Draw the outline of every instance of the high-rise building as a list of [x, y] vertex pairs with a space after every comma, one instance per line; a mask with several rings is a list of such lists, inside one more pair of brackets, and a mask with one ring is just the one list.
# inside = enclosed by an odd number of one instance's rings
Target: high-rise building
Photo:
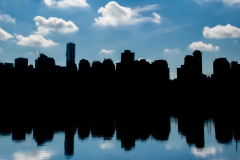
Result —
[[151, 66], [153, 75], [151, 76], [153, 76], [157, 79], [163, 81], [169, 81], [170, 76], [169, 71], [168, 64], [166, 60], [157, 60], [153, 62]]
[[90, 64], [88, 60], [82, 59], [81, 61], [80, 59], [79, 66], [79, 72], [86, 73], [90, 71]]
[[226, 58], [220, 58], [216, 59], [213, 63], [213, 78], [219, 80], [225, 80], [229, 78], [230, 72], [230, 64]]
[[183, 64], [180, 69], [179, 67], [177, 70], [177, 76], [179, 80], [199, 80], [201, 79], [203, 75], [202, 74], [202, 54], [199, 50], [195, 50], [193, 53], [193, 56], [189, 55], [186, 56], [184, 60], [184, 66]]
[[121, 54], [121, 62], [117, 63], [116, 70], [122, 72], [129, 73], [133, 71], [134, 67], [134, 53], [129, 50], [125, 50], [124, 53]]
[[40, 56], [39, 58], [35, 60], [35, 67], [37, 71], [44, 72], [51, 72], [55, 70], [55, 60], [52, 58], [50, 58], [45, 55], [41, 53], [40, 52]]
[[29, 59], [25, 58], [19, 57], [21, 58], [16, 58], [15, 61], [15, 69], [19, 70], [20, 71], [26, 71], [26, 70], [28, 67], [28, 60]]
[[69, 43], [67, 43], [66, 56], [66, 65], [69, 69], [70, 68], [76, 67], [75, 60], [75, 44], [71, 42]]
[[112, 59], [105, 58], [102, 64], [102, 66], [103, 72], [108, 73], [113, 73], [115, 70], [115, 66], [112, 60]]
[[121, 63], [134, 63], [134, 53], [129, 50], [125, 50], [124, 53], [121, 54]]
[[202, 74], [202, 54], [199, 50], [195, 50], [193, 54], [193, 58], [195, 69], [197, 75], [201, 76]]

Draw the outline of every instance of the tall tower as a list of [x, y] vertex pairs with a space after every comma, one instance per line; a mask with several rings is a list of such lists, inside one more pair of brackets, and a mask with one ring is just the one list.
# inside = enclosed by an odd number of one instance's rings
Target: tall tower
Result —
[[197, 75], [200, 76], [202, 75], [202, 54], [199, 50], [195, 50], [193, 54], [194, 63], [196, 72]]
[[229, 78], [230, 72], [230, 64], [226, 58], [217, 58], [219, 59], [215, 59], [215, 61], [213, 63], [213, 76], [214, 76], [213, 78], [220, 80], [224, 80], [228, 78]]
[[76, 66], [75, 61], [75, 44], [71, 42], [69, 43], [67, 43], [66, 59], [66, 65], [69, 69], [69, 67], [72, 68], [74, 66]]

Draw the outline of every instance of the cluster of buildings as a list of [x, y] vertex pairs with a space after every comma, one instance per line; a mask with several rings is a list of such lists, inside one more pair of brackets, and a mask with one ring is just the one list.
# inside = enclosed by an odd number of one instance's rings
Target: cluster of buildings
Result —
[[[166, 60], [157, 60], [151, 63], [151, 64], [144, 59], [138, 60], [134, 59], [135, 54], [129, 50], [125, 50], [121, 55], [121, 62], [116, 63], [116, 67], [111, 59], [106, 59], [102, 62], [98, 61], [94, 61], [91, 65], [88, 60], [83, 59], [79, 61], [78, 68], [75, 62], [75, 43], [68, 43], [66, 49], [66, 67], [57, 66], [54, 59], [42, 54], [35, 60], [35, 69], [32, 65], [28, 65], [28, 59], [20, 57], [15, 59], [15, 63], [0, 63], [0, 71], [5, 73], [4, 76], [11, 77], [11, 73], [29, 73], [38, 72], [36, 73], [49, 74], [56, 75], [63, 72], [68, 73], [88, 74], [90, 73], [110, 75], [116, 73], [121, 75], [136, 76], [140, 75], [145, 77], [148, 76], [161, 81], [169, 81], [170, 79], [168, 64]], [[177, 68], [177, 80], [183, 81], [196, 80], [206, 79], [208, 77], [202, 74], [202, 53], [197, 50], [193, 52], [193, 55], [187, 55], [184, 60], [184, 64], [179, 68]], [[218, 58], [213, 63], [213, 73], [211, 78], [217, 80], [226, 80], [230, 78], [233, 79], [240, 79], [240, 64], [234, 61], [230, 64], [226, 58]]]

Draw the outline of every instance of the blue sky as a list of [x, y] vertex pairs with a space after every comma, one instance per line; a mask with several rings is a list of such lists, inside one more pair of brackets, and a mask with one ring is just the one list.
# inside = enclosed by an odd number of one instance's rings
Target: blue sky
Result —
[[120, 61], [121, 54], [126, 48], [135, 53], [135, 59], [143, 58], [153, 62], [154, 60], [163, 59], [167, 60], [172, 78], [176, 77], [177, 68], [181, 66], [184, 62], [184, 56], [191, 54], [196, 49], [200, 49], [203, 54], [203, 72], [208, 75], [212, 74], [212, 64], [215, 58], [226, 57], [230, 62], [234, 60], [239, 62], [240, 58], [240, 0], [184, 0], [178, 1], [160, 0], [119, 0], [117, 1], [97, 0], [0, 0], [0, 58], [1, 62], [9, 62], [13, 63], [15, 58], [24, 57], [29, 59], [29, 64], [34, 64], [39, 52], [43, 53], [55, 59], [57, 65], [65, 66], [66, 62], [65, 51], [66, 53], [66, 43], [73, 42], [76, 44], [76, 64], [83, 58], [90, 61], [97, 60], [103, 61], [104, 58], [111, 58], [115, 62]]

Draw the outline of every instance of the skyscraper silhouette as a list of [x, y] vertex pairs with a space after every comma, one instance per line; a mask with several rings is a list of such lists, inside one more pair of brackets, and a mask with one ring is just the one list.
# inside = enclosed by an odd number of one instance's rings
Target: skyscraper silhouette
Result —
[[28, 66], [28, 59], [26, 58], [19, 57], [21, 58], [16, 58], [15, 61], [15, 68], [20, 71], [26, 71], [26, 70]]
[[75, 57], [75, 44], [71, 42], [70, 42], [68, 43], [67, 43], [66, 58], [66, 64], [67, 68], [71, 69], [72, 70], [76, 70]]
[[134, 61], [134, 53], [133, 53], [129, 50], [125, 50], [124, 53], [121, 54], [121, 63], [133, 63]]
[[37, 71], [44, 72], [53, 72], [55, 68], [55, 60], [52, 58], [50, 58], [45, 55], [41, 53], [40, 56], [41, 57], [37, 57], [39, 58], [35, 60], [35, 67]]
[[193, 53], [193, 56], [189, 55], [186, 56], [184, 60], [184, 65], [181, 65], [181, 68], [178, 68], [177, 71], [177, 76], [179, 80], [199, 80], [201, 79], [203, 75], [202, 74], [202, 54], [199, 50], [195, 50]]
[[133, 71], [134, 63], [134, 56], [135, 54], [129, 50], [125, 50], [124, 53], [121, 54], [121, 62], [117, 63], [117, 65], [116, 70], [121, 72], [130, 73]]
[[154, 78], [161, 81], [165, 81], [165, 82], [169, 81], [170, 76], [169, 71], [168, 64], [166, 60], [157, 60], [153, 62], [152, 65], [152, 71]]
[[213, 74], [212, 78], [216, 80], [225, 80], [229, 78], [230, 72], [230, 64], [226, 58], [220, 58], [216, 59], [213, 63]]
[[194, 63], [195, 68], [195, 72], [196, 72], [198, 78], [202, 76], [202, 54], [199, 50], [195, 50], [193, 54], [193, 58], [195, 65]]

